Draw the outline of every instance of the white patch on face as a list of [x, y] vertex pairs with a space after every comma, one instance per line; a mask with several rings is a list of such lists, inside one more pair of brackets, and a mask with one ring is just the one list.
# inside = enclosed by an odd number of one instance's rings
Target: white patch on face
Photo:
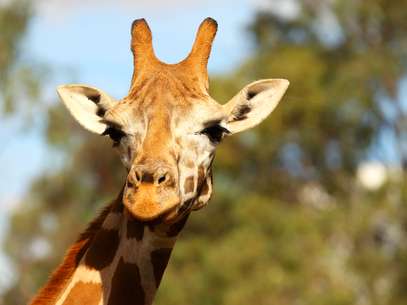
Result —
[[138, 149], [141, 145], [141, 141], [139, 137], [132, 135], [128, 135], [122, 139], [118, 147], [117, 146], [120, 158], [123, 164], [126, 168], [129, 171], [132, 165], [134, 159], [137, 153]]
[[[204, 168], [206, 175], [209, 171], [217, 144], [212, 142], [207, 135], [200, 132], [208, 126], [208, 122], [220, 122], [217, 124], [222, 124], [222, 120], [226, 119], [222, 110], [218, 108], [218, 104], [213, 104], [209, 103], [210, 107], [206, 104], [200, 104], [194, 105], [193, 109], [188, 116], [188, 120], [179, 120], [181, 123], [175, 126], [175, 134], [177, 137], [177, 149], [179, 153], [179, 162], [180, 190], [183, 203], [189, 202], [198, 196], [197, 192], [201, 185], [198, 185], [200, 167]], [[194, 188], [193, 192], [185, 191], [185, 181], [191, 177], [194, 177]], [[205, 181], [200, 183], [206, 183], [206, 179]]]
[[126, 136], [123, 137], [120, 142], [116, 147], [123, 165], [125, 166], [127, 170], [130, 170], [133, 161], [143, 141], [146, 134], [147, 119], [143, 113], [137, 115], [132, 106], [127, 106], [124, 110], [122, 106], [119, 106], [117, 109], [115, 108], [110, 109], [105, 115], [104, 119], [108, 121], [113, 123], [114, 125], [121, 126], [120, 130], [124, 132]]

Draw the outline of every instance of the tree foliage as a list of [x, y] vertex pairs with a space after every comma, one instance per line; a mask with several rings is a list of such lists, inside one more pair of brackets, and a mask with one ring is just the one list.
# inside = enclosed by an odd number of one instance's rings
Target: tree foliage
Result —
[[[300, 7], [296, 16], [287, 18], [270, 11], [259, 11], [248, 29], [254, 44], [252, 56], [232, 73], [212, 79], [212, 95], [221, 101], [226, 101], [246, 83], [258, 78], [279, 77], [290, 79], [291, 84], [287, 95], [269, 119], [254, 130], [226, 140], [219, 148], [215, 163], [215, 195], [207, 208], [193, 215], [178, 242], [158, 294], [156, 304], [314, 304], [319, 305], [366, 304], [405, 305], [407, 270], [406, 226], [407, 222], [406, 153], [403, 147], [407, 131], [400, 87], [406, 73], [407, 1], [324, 1], [304, 0], [297, 2]], [[18, 211], [14, 213], [6, 247], [15, 264], [20, 278], [5, 297], [7, 304], [22, 304], [33, 294], [60, 260], [65, 249], [100, 207], [118, 192], [126, 174], [104, 139], [82, 131], [59, 105], [49, 109], [49, 145], [63, 152], [65, 164], [62, 169], [38, 178]], [[389, 145], [384, 134], [394, 139], [398, 160], [390, 160], [386, 182], [378, 189], [366, 190], [357, 178], [357, 171], [362, 160], [381, 157], [382, 145]]]
[[0, 27], [1, 31], [0, 40], [0, 114], [4, 115], [14, 113], [17, 111], [23, 112], [27, 114], [37, 100], [39, 93], [40, 84], [37, 73], [43, 73], [41, 66], [30, 59], [23, 44], [24, 38], [28, 29], [32, 14], [32, 2], [25, 0], [15, 0], [13, 1], [5, 1], [2, 5], [0, 2]]

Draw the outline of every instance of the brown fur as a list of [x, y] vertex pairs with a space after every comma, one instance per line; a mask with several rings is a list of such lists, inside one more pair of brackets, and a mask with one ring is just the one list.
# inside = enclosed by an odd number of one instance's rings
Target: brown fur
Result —
[[91, 305], [98, 305], [100, 300], [102, 296], [102, 288], [100, 284], [94, 283], [88, 283], [78, 282], [72, 289], [69, 293], [66, 299], [62, 305], [84, 305], [82, 304]]
[[123, 258], [121, 258], [118, 265], [115, 273], [112, 279], [112, 287], [107, 305], [144, 305], [145, 297], [145, 293], [141, 284], [141, 276], [139, 268], [136, 264], [128, 263], [124, 262]]
[[201, 165], [198, 170], [198, 185], [201, 187], [204, 182], [206, 178], [205, 167]]
[[144, 224], [137, 220], [133, 218], [129, 215], [130, 218], [127, 223], [127, 238], [136, 238], [137, 241], [139, 241], [143, 238], [144, 232]]
[[209, 183], [210, 179], [209, 181], [207, 180], [203, 185], [201, 189], [200, 194], [202, 196], [206, 196], [208, 194], [209, 190]]
[[185, 194], [186, 194], [190, 193], [194, 191], [194, 178], [195, 177], [191, 176], [187, 178], [186, 179], [184, 183], [184, 190]]
[[156, 283], [156, 287], [158, 288], [160, 284], [164, 271], [168, 263], [172, 250], [172, 248], [163, 248], [156, 250], [151, 253], [151, 261], [153, 266], [155, 279]]
[[53, 273], [46, 284], [35, 297], [30, 304], [33, 305], [54, 305], [59, 295], [63, 292], [62, 289], [65, 288], [74, 272], [88, 248], [90, 244], [93, 240], [95, 235], [100, 229], [104, 220], [113, 207], [118, 203], [114, 202], [102, 210], [99, 216], [89, 224], [88, 228], [83, 232], [67, 252], [62, 263]]
[[92, 243], [87, 252], [84, 261], [85, 265], [89, 267], [97, 270], [101, 270], [111, 264], [113, 260], [119, 245], [120, 240], [119, 236], [119, 232], [116, 230], [107, 230], [102, 228], [98, 231], [93, 239]]

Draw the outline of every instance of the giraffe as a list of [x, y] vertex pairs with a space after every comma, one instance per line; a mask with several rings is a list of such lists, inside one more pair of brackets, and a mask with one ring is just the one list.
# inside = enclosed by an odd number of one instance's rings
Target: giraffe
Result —
[[206, 207], [212, 193], [212, 164], [217, 146], [223, 138], [256, 126], [272, 112], [283, 96], [289, 84], [286, 79], [268, 79], [256, 81], [246, 86], [226, 104], [221, 105], [209, 95], [207, 65], [217, 27], [215, 19], [207, 18], [200, 24], [192, 49], [187, 57], [177, 64], [166, 64], [156, 57], [153, 48], [151, 31], [145, 19], [134, 20], [131, 29], [131, 48], [134, 59], [134, 70], [128, 95], [120, 100], [116, 100], [100, 89], [86, 85], [76, 84], [60, 86], [57, 91], [62, 101], [79, 124], [93, 133], [110, 137], [127, 172], [127, 177], [119, 194], [86, 229], [68, 251], [63, 261], [32, 301], [31, 305], [123, 305], [128, 304], [147, 305], [152, 304], [177, 237], [182, 230], [191, 212]]

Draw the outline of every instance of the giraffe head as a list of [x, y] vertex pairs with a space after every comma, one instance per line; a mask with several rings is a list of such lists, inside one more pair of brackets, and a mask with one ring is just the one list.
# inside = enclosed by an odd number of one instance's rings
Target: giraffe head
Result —
[[216, 148], [223, 138], [255, 126], [267, 117], [277, 105], [288, 87], [288, 81], [283, 79], [270, 79], [257, 81], [246, 86], [237, 95], [224, 105], [218, 103], [208, 94], [208, 83], [207, 64], [213, 40], [217, 30], [217, 22], [209, 18], [200, 25], [192, 50], [186, 59], [177, 64], [166, 64], [157, 59], [153, 49], [151, 32], [145, 20], [137, 20], [133, 23], [131, 31], [131, 47], [134, 57], [134, 72], [128, 96], [120, 100], [115, 100], [102, 90], [84, 85], [67, 85], [58, 87], [58, 94], [71, 113], [80, 124], [91, 132], [110, 137], [119, 153], [122, 161], [128, 172], [123, 194], [123, 202], [127, 209], [135, 218], [145, 221], [160, 219], [168, 223], [172, 222], [193, 210], [199, 209], [206, 205], [212, 193], [212, 182], [211, 167]]

